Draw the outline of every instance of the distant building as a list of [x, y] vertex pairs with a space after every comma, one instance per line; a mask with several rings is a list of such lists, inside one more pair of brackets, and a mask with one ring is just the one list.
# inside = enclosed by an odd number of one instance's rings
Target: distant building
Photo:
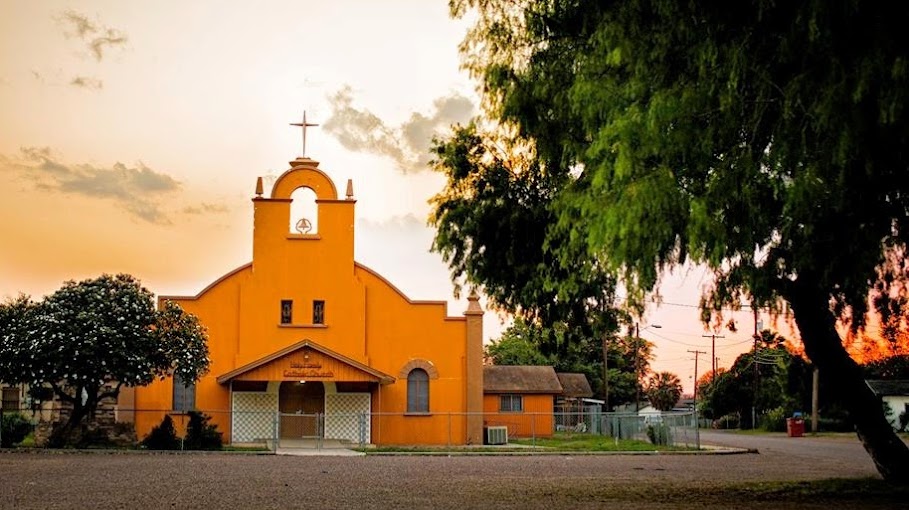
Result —
[[889, 412], [886, 417], [895, 430], [902, 429], [898, 419], [903, 412], [909, 414], [909, 380], [867, 380], [866, 383], [871, 389], [889, 408]]
[[554, 431], [554, 398], [562, 394], [563, 390], [553, 366], [529, 366], [492, 365], [483, 367], [484, 419], [484, 426], [507, 426], [509, 437], [540, 437], [551, 436]]

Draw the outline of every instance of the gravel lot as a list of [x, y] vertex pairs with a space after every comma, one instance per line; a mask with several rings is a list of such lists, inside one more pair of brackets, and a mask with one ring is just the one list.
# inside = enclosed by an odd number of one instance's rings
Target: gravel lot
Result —
[[[294, 457], [220, 453], [202, 454], [0, 452], [0, 508], [283, 508], [576, 508], [679, 508], [829, 508], [833, 501], [742, 500], [727, 486], [744, 482], [873, 477], [877, 475], [867, 456], [847, 462], [828, 459], [792, 462], [784, 454], [552, 456], [352, 457]], [[892, 501], [852, 501], [848, 507], [887, 508]]]

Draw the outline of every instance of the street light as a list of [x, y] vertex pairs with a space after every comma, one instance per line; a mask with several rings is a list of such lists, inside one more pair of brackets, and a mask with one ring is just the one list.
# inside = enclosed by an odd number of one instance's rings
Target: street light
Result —
[[[635, 409], [636, 413], [639, 412], [640, 406], [640, 395], [641, 391], [640, 376], [640, 363], [639, 348], [640, 346], [639, 339], [640, 341], [639, 330], [640, 332], [639, 323], [635, 322], [635, 335], [634, 339], [635, 353], [635, 358], [636, 394]], [[644, 327], [643, 329], [653, 328], [658, 329], [663, 326], [656, 324], [652, 324]]]

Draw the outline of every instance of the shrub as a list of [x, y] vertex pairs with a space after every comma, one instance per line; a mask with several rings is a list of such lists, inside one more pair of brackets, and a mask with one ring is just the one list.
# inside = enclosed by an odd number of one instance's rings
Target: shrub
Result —
[[738, 415], [733, 414], [729, 414], [723, 416], [718, 419], [713, 421], [713, 428], [720, 429], [736, 429], [740, 428], [740, 419]]
[[785, 432], [787, 429], [786, 421], [787, 415], [786, 410], [782, 407], [777, 407], [769, 411], [760, 418], [761, 428], [770, 432]]
[[32, 429], [32, 425], [25, 417], [18, 413], [3, 414], [0, 422], [0, 447], [8, 448], [12, 447], [21, 442], [28, 436]]
[[648, 424], [646, 431], [648, 437], [651, 443], [655, 445], [669, 445], [671, 441], [670, 428], [666, 423], [656, 423], [654, 424]]
[[898, 417], [900, 427], [898, 431], [901, 432], [905, 432], [908, 425], [909, 427], [909, 411], [903, 411]]
[[184, 441], [184, 449], [189, 450], [220, 450], [222, 447], [222, 433], [217, 431], [217, 426], [209, 423], [211, 417], [200, 412], [192, 411], [188, 413], [190, 418], [187, 425], [186, 434]]
[[181, 444], [176, 432], [173, 421], [169, 415], [166, 414], [160, 425], [153, 427], [151, 431], [141, 442], [142, 446], [154, 450], [177, 450], [181, 448]]

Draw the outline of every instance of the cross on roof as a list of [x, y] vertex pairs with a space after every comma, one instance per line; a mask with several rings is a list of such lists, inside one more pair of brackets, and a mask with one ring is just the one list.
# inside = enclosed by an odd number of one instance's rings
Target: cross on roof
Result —
[[320, 124], [310, 123], [307, 122], [306, 111], [304, 110], [303, 114], [303, 118], [301, 123], [290, 123], [291, 126], [302, 127], [302, 137], [303, 151], [302, 156], [305, 157], [306, 155], [306, 135], [307, 127], [312, 127], [317, 126]]

